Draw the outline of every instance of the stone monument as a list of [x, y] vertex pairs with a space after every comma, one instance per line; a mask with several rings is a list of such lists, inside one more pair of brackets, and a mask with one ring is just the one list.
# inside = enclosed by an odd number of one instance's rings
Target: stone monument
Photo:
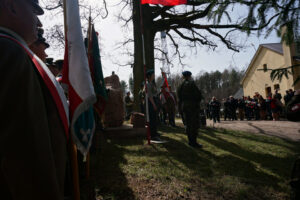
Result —
[[107, 128], [120, 127], [123, 125], [125, 112], [124, 107], [123, 97], [123, 93], [119, 79], [119, 77], [113, 72], [112, 71], [112, 75], [104, 79], [106, 87], [108, 91], [108, 99], [105, 107], [103, 121], [104, 127]]

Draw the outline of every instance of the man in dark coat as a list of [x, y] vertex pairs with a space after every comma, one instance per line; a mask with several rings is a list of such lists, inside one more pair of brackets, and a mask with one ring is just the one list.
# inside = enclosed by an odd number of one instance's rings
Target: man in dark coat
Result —
[[237, 103], [238, 109], [239, 118], [242, 122], [242, 120], [244, 120], [245, 113], [244, 115], [245, 107], [245, 103], [243, 97], [242, 99], [238, 99], [238, 105]]
[[236, 109], [237, 111], [237, 101], [234, 97], [233, 99], [233, 96], [230, 96], [229, 99], [229, 108], [230, 116], [231, 120], [237, 120]]
[[193, 80], [191, 78], [192, 73], [188, 71], [186, 71], [182, 73], [184, 81], [183, 82], [178, 88], [177, 90], [178, 98], [178, 106], [179, 110], [183, 115], [184, 120], [186, 127], [186, 132], [188, 136], [189, 144], [189, 145], [193, 147], [200, 148], [203, 146], [199, 144], [198, 145], [197, 141], [197, 137], [200, 120], [199, 119], [200, 106], [200, 102], [202, 98], [201, 92], [200, 91]]
[[286, 107], [287, 119], [291, 121], [300, 121], [300, 90], [297, 90], [289, 102]]
[[225, 99], [224, 100], [224, 121], [228, 120], [226, 119], [231, 119], [230, 110], [230, 102], [229, 98]]
[[220, 124], [220, 111], [221, 103], [215, 98], [217, 97], [213, 97], [210, 103], [210, 107], [212, 112], [212, 117], [215, 124], [218, 121]]
[[65, 177], [67, 152], [66, 143], [67, 143], [63, 125], [58, 110], [51, 94], [35, 66], [23, 47], [30, 51], [28, 46], [37, 40], [37, 29], [40, 24], [37, 15], [43, 14], [43, 10], [39, 6], [37, 0], [0, 0], [0, 74], [2, 74], [0, 81], [0, 113], [4, 116], [0, 123], [0, 189], [1, 199], [6, 200], [64, 200], [64, 181]]

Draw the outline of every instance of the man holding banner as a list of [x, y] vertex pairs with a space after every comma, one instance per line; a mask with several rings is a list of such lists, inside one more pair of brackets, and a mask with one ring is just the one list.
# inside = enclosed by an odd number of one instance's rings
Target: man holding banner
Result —
[[44, 63], [30, 50], [28, 46], [37, 40], [37, 28], [41, 25], [36, 15], [42, 15], [43, 11], [39, 5], [37, 0], [0, 0], [0, 73], [3, 75], [0, 80], [0, 112], [5, 118], [0, 123], [1, 128], [0, 135], [0, 189], [1, 199], [10, 200], [64, 200], [64, 195], [65, 173], [66, 169], [67, 151], [66, 147], [68, 134], [68, 105], [62, 89]]

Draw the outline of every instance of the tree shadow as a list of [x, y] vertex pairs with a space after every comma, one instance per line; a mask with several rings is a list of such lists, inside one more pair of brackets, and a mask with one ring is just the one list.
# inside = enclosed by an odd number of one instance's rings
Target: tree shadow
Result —
[[[268, 154], [252, 151], [241, 146], [222, 137], [229, 134], [233, 137], [239, 137], [267, 144], [272, 144], [272, 141], [258, 136], [256, 139], [246, 134], [235, 134], [226, 130], [214, 129], [201, 129], [198, 139], [227, 153], [218, 155], [208, 148], [199, 149], [191, 148], [187, 143], [187, 138], [184, 127], [172, 127], [162, 126], [158, 129], [163, 133], [161, 137], [169, 142], [162, 144], [145, 145], [146, 137], [140, 137], [132, 139], [128, 139], [108, 138], [102, 135], [101, 139], [101, 149], [96, 151], [91, 160], [91, 176], [96, 185], [97, 193], [105, 199], [135, 199], [137, 198], [129, 184], [125, 173], [121, 170], [121, 165], [127, 165], [125, 155], [137, 156], [147, 156], [151, 161], [151, 157], [162, 157], [160, 165], [163, 166], [166, 161], [179, 170], [184, 170], [188, 168], [192, 174], [190, 178], [191, 182], [205, 179], [207, 180], [214, 179], [225, 176], [231, 176], [237, 178], [242, 182], [250, 185], [254, 188], [258, 185], [266, 185], [271, 186], [280, 191], [285, 191], [282, 187], [282, 181], [288, 179], [293, 161], [296, 155], [290, 154], [284, 157], [278, 157]], [[275, 143], [296, 152], [299, 152], [299, 143], [284, 140], [281, 144]], [[156, 159], [155, 162], [160, 162], [160, 159]], [[140, 146], [137, 148], [130, 146]], [[141, 144], [145, 146], [140, 148]]]
[[[258, 127], [251, 123], [248, 123], [248, 125], [258, 130], [260, 134], [266, 135], [269, 136], [275, 136], [271, 134], [270, 134], [266, 132], [262, 129]], [[294, 141], [283, 136], [277, 135], [276, 136], [277, 137], [278, 137], [286, 141]], [[300, 140], [296, 140], [299, 142]]]
[[[248, 150], [232, 142], [225, 140], [217, 135], [213, 129], [201, 129], [202, 134], [198, 138], [222, 150], [230, 153], [231, 154], [218, 156], [204, 148], [204, 149], [199, 150], [191, 148], [187, 145], [187, 139], [182, 142], [176, 140], [171, 137], [167, 137], [168, 142], [164, 145], [168, 152], [168, 156], [180, 162], [190, 169], [194, 171], [194, 173], [202, 177], [229, 175], [238, 178], [245, 183], [252, 185], [254, 188], [257, 184], [266, 185], [272, 185], [275, 189], [284, 190], [281, 186], [283, 179], [288, 179], [293, 162], [296, 157], [295, 155], [289, 155], [285, 157], [278, 157], [268, 154], [259, 153]], [[299, 147], [297, 147], [298, 143], [287, 141], [285, 141], [291, 145], [293, 150], [299, 152]], [[184, 128], [179, 127], [176, 132], [176, 134], [184, 134]], [[165, 130], [166, 128], [161, 130], [168, 134], [172, 134], [175, 130]], [[259, 166], [267, 170], [261, 170]], [[218, 133], [222, 135], [227, 133]], [[178, 151], [178, 149], [182, 149], [182, 151]]]
[[128, 200], [136, 199], [133, 190], [129, 187], [127, 178], [125, 174], [121, 169], [120, 165], [128, 163], [124, 157], [125, 152], [123, 148], [119, 145], [135, 145], [143, 143], [143, 138], [134, 141], [130, 140], [113, 138], [109, 138], [103, 134], [100, 134], [100, 148], [92, 155], [91, 162], [91, 176], [94, 182], [95, 187], [97, 195], [102, 197], [99, 199], [109, 199], [113, 200], [117, 199]]
[[[278, 139], [276, 140], [280, 140], [283, 141], [279, 144], [278, 142], [276, 145], [279, 146], [289, 149], [292, 151], [300, 153], [299, 141], [294, 141], [289, 139], [276, 136], [265, 133], [262, 129], [261, 135], [255, 133], [254, 132], [252, 136], [245, 134], [240, 134], [242, 133], [246, 133], [243, 131], [234, 131], [240, 133], [238, 134], [234, 134], [234, 137], [246, 139], [251, 141], [263, 143], [268, 144], [274, 145], [274, 142], [270, 141], [269, 137], [273, 137]], [[216, 134], [217, 133], [226, 135], [229, 134], [233, 135], [228, 130], [220, 128], [218, 129], [206, 128], [204, 132], [205, 133], [213, 133], [215, 136]], [[256, 136], [258, 137], [253, 137]]]
[[[210, 131], [201, 135], [201, 139], [225, 151], [229, 152], [234, 156], [227, 156], [219, 160], [219, 164], [229, 167], [225, 168], [220, 166], [220, 170], [231, 175], [244, 177], [250, 179], [254, 177], [261, 182], [271, 183], [269, 184], [276, 186], [277, 189], [280, 188], [279, 184], [282, 183], [282, 178], [277, 178], [279, 177], [288, 178], [290, 175], [291, 168], [294, 161], [296, 157], [296, 154], [291, 154], [285, 157], [273, 156], [274, 155], [260, 153], [245, 149], [236, 144], [219, 137], [214, 131]], [[294, 151], [299, 152], [299, 143], [288, 141], [284, 141], [291, 145]], [[262, 167], [272, 172], [271, 174], [261, 171], [259, 173], [257, 167], [252, 163], [256, 163], [257, 166]], [[210, 156], [214, 156], [211, 152], [207, 152]], [[236, 162], [237, 158], [241, 162]], [[262, 142], [269, 143], [264, 141], [259, 141]], [[232, 163], [229, 165], [225, 163]], [[243, 170], [236, 170], [241, 169]]]

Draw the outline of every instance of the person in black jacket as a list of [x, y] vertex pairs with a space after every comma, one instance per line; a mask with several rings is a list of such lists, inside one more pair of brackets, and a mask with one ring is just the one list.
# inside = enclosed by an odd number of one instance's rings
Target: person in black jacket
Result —
[[[46, 71], [43, 77], [37, 69], [46, 69], [47, 67], [40, 59], [36, 58], [37, 63], [33, 63], [32, 57], [35, 56], [30, 50], [28, 46], [37, 40], [37, 29], [41, 24], [36, 16], [43, 14], [43, 10], [39, 6], [37, 0], [0, 0], [0, 72], [3, 76], [0, 80], [0, 113], [5, 114], [5, 119], [0, 121], [0, 189], [1, 199], [6, 200], [63, 200], [67, 159], [67, 138], [65, 134], [64, 124], [61, 119], [57, 105], [51, 92], [43, 78], [47, 76], [54, 79], [53, 75]], [[54, 88], [63, 95], [60, 98], [63, 105], [67, 104], [62, 88]]]
[[229, 98], [225, 99], [224, 100], [224, 121], [228, 120], [226, 119], [231, 119], [230, 106], [230, 102]]
[[245, 114], [245, 103], [243, 99], [238, 99], [237, 107], [238, 107], [239, 118], [241, 121], [244, 120]]
[[291, 121], [300, 121], [300, 90], [299, 90], [295, 91], [295, 92], [293, 96], [287, 105], [287, 112], [286, 110], [287, 115], [287, 119]]
[[200, 108], [200, 102], [202, 99], [202, 95], [200, 91], [191, 77], [192, 73], [188, 71], [184, 71], [182, 74], [184, 80], [178, 88], [177, 90], [178, 100], [178, 107], [179, 111], [183, 114], [184, 121], [186, 126], [186, 134], [188, 135], [189, 145], [193, 147], [197, 147], [201, 149], [202, 145], [197, 143], [197, 138], [198, 130], [200, 122], [199, 116]]
[[216, 121], [220, 122], [220, 109], [221, 105], [219, 101], [215, 98], [217, 97], [213, 97], [210, 103], [210, 106], [212, 111], [212, 115], [214, 123], [218, 122]]

